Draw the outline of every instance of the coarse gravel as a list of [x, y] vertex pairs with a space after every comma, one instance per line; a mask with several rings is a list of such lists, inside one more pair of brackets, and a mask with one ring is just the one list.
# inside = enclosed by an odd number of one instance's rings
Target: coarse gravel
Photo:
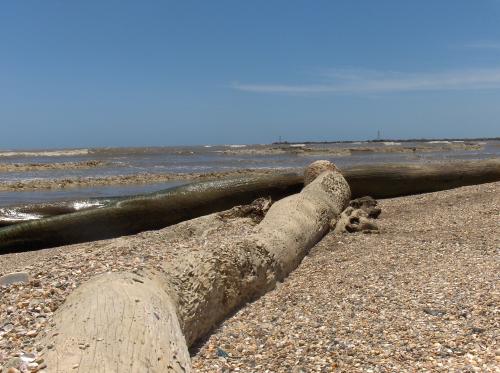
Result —
[[378, 201], [383, 210], [379, 222], [381, 234], [350, 234], [326, 236], [295, 271], [276, 289], [238, 311], [219, 326], [194, 354], [193, 363], [196, 372], [439, 372], [500, 372], [499, 328], [500, 324], [499, 304], [500, 244], [500, 182], [427, 194]]

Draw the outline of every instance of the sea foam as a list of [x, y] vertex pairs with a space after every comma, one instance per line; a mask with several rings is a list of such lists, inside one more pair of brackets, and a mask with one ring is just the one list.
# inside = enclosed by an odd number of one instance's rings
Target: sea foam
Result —
[[57, 150], [35, 151], [0, 151], [0, 157], [49, 157], [68, 156], [89, 155], [89, 149], [72, 149], [70, 150]]

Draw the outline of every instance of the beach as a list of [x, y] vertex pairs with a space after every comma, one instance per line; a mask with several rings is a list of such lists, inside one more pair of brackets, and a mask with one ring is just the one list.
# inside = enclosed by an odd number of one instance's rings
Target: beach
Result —
[[0, 83], [0, 373], [92, 373], [96, 372], [165, 373], [296, 373], [500, 372], [500, 22], [500, 0], [480, 2], [429, 1], [405, 2], [395, 0], [383, 2], [200, 2], [13, 1], [2, 6]]
[[[379, 220], [380, 234], [327, 235], [311, 252], [298, 269], [278, 288], [243, 308], [219, 326], [194, 356], [194, 366], [201, 372], [256, 372], [306, 372], [353, 371], [376, 372], [430, 371], [495, 372], [499, 367], [498, 345], [499, 307], [500, 295], [498, 288], [500, 266], [498, 220], [500, 204], [499, 182], [427, 194], [379, 201], [383, 212]], [[216, 358], [216, 348], [224, 349], [230, 357], [226, 359]]]
[[[498, 246], [499, 182], [379, 201], [383, 213], [378, 220], [380, 234], [329, 234], [314, 247], [299, 267], [274, 290], [244, 307], [229, 317], [191, 351], [196, 372], [291, 372], [368, 371], [495, 371], [499, 363], [497, 342], [499, 294], [497, 288], [499, 267]], [[220, 214], [213, 214], [162, 229], [114, 239], [30, 252], [2, 255], [0, 259], [1, 275], [22, 270], [30, 276], [29, 283], [1, 287], [0, 326], [0, 365], [15, 361], [15, 356], [33, 352], [39, 367], [43, 367], [43, 355], [51, 346], [37, 344], [41, 336], [49, 335], [53, 314], [71, 292], [83, 282], [97, 274], [110, 271], [139, 271], [149, 268], [158, 268], [180, 247], [199, 247], [208, 240], [224, 240], [247, 234], [257, 222], [248, 217], [222, 218]]]

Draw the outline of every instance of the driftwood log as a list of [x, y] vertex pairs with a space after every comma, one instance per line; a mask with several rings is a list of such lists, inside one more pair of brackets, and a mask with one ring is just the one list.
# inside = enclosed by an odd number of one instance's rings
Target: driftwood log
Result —
[[66, 214], [0, 228], [0, 254], [7, 252], [38, 249], [133, 234], [143, 231], [158, 229], [200, 216], [230, 208], [236, 205], [247, 204], [260, 197], [267, 196], [276, 199], [298, 192], [302, 187], [302, 177], [295, 174], [283, 174], [267, 177], [247, 177], [194, 183], [147, 195], [136, 196], [128, 199], [123, 199], [102, 208]]
[[359, 166], [342, 169], [342, 173], [350, 185], [353, 198], [363, 197], [368, 195], [376, 199], [391, 198], [408, 195], [432, 192], [470, 185], [500, 181], [500, 159], [492, 159], [490, 160], [434, 163], [398, 164], [387, 164]]
[[211, 241], [205, 247], [181, 248], [163, 266], [163, 271], [156, 273], [113, 273], [98, 276], [75, 290], [54, 316], [54, 328], [39, 342], [52, 347], [44, 353], [47, 370], [53, 372], [191, 372], [188, 347], [239, 306], [265, 293], [295, 269], [311, 247], [320, 240], [329, 229], [331, 220], [337, 218], [350, 200], [349, 185], [338, 171], [325, 171], [299, 193], [285, 198], [273, 204], [264, 218], [249, 236], [235, 238], [224, 243]]
[[[159, 229], [189, 219], [214, 212], [225, 210], [236, 205], [249, 203], [256, 198], [270, 196], [275, 199], [297, 192], [302, 188], [304, 180], [301, 176], [290, 174], [272, 176], [254, 177], [195, 183], [160, 192], [120, 200], [100, 209], [77, 212], [18, 224], [0, 229], [0, 253], [44, 248], [133, 234], [146, 230]], [[347, 167], [341, 171], [351, 187], [353, 199], [368, 195], [378, 199], [443, 190], [462, 186], [496, 181], [500, 180], [500, 159], [480, 161], [414, 164], [388, 164]]]

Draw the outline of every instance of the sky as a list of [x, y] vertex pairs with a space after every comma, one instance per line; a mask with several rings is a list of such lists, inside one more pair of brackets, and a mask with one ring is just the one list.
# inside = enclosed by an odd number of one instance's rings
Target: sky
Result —
[[297, 1], [293, 0], [211, 1], [111, 1], [24, 0], [1, 2], [0, 7], [0, 148], [13, 149], [117, 146], [149, 146], [270, 143], [279, 139], [290, 141], [325, 141], [374, 139], [379, 130], [383, 138], [500, 137], [500, 0], [429, 0], [409, 1], [393, 0]]

